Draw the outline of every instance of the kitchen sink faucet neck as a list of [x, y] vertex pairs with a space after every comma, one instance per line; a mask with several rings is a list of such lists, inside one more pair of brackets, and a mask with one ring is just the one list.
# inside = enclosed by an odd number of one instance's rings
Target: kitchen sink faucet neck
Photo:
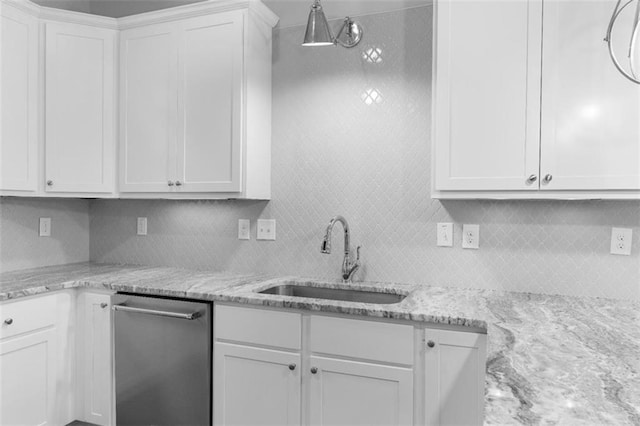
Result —
[[356, 249], [356, 259], [352, 261], [350, 251], [350, 232], [348, 223], [344, 217], [339, 215], [333, 217], [327, 227], [321, 248], [321, 253], [326, 254], [331, 254], [331, 237], [333, 228], [336, 222], [340, 222], [342, 225], [344, 233], [344, 257], [342, 267], [342, 277], [344, 282], [351, 282], [354, 274], [360, 266], [359, 260], [360, 258], [360, 245]]

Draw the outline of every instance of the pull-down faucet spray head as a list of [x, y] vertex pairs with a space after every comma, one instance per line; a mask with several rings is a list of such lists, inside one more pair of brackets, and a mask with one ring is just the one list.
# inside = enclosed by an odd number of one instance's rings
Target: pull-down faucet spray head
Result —
[[355, 261], [351, 262], [350, 251], [350, 236], [348, 223], [344, 217], [338, 215], [332, 218], [327, 228], [321, 246], [321, 253], [326, 254], [331, 254], [331, 237], [333, 228], [336, 222], [340, 222], [342, 224], [344, 232], [344, 258], [342, 268], [342, 277], [345, 282], [350, 282], [354, 273], [360, 267], [359, 263], [360, 247], [357, 248], [357, 257]]

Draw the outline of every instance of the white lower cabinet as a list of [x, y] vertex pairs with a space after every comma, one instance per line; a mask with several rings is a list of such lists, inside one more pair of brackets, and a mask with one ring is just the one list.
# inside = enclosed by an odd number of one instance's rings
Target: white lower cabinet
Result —
[[111, 327], [110, 294], [92, 292], [84, 290], [62, 290], [62, 291], [7, 301], [0, 303], [0, 425], [61, 425], [80, 420], [100, 425], [112, 424], [112, 396]]
[[51, 295], [31, 297], [15, 301], [4, 302], [0, 306], [0, 387], [0, 425], [51, 425], [59, 423], [64, 416], [62, 405], [59, 398], [65, 399], [64, 390], [66, 386], [63, 368], [59, 368], [59, 343], [64, 343], [56, 327], [59, 321], [58, 310], [58, 295]]
[[54, 328], [27, 333], [15, 338], [0, 341], [0, 384], [1, 388], [0, 409], [0, 425], [53, 425], [54, 411], [53, 399], [55, 394], [56, 371], [55, 366], [56, 337]]
[[301, 390], [300, 385], [300, 354], [268, 349], [223, 343], [216, 343], [214, 363], [214, 423], [221, 425], [299, 425], [301, 420], [300, 405]]
[[78, 308], [77, 313], [79, 337], [77, 345], [77, 378], [78, 416], [81, 420], [102, 426], [112, 424], [113, 396], [112, 336], [111, 294], [81, 291], [78, 296]]
[[229, 305], [214, 305], [214, 424], [219, 426], [236, 424], [249, 425], [280, 424], [333, 425], [477, 425], [483, 424], [486, 335], [464, 331], [425, 329], [418, 324], [355, 319], [338, 316]]
[[424, 359], [425, 383], [425, 412], [427, 425], [474, 425], [483, 423], [484, 413], [484, 389], [486, 357], [486, 335], [482, 334], [444, 330], [425, 329], [425, 355]]
[[310, 424], [315, 425], [402, 425], [413, 425], [413, 369], [355, 361], [311, 356], [310, 361], [311, 378], [309, 383], [310, 411]]

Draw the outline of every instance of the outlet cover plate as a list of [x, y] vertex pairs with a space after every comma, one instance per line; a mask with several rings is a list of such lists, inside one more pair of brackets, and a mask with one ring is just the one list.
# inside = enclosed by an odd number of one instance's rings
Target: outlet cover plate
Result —
[[51, 218], [47, 218], [43, 217], [39, 219], [39, 236], [42, 237], [50, 237], [51, 235]]
[[257, 219], [257, 240], [276, 240], [276, 219]]
[[444, 247], [453, 247], [453, 223], [437, 223], [437, 246]]
[[147, 217], [138, 217], [137, 220], [137, 235], [142, 236], [148, 235], [147, 234]]
[[238, 222], [238, 239], [241, 240], [250, 240], [250, 220], [246, 219], [239, 219]]
[[469, 249], [479, 249], [479, 225], [475, 224], [463, 224], [462, 241], [462, 248]]
[[628, 228], [612, 228], [610, 251], [611, 254], [620, 255], [625, 255], [629, 256], [631, 254], [632, 236], [632, 229]]

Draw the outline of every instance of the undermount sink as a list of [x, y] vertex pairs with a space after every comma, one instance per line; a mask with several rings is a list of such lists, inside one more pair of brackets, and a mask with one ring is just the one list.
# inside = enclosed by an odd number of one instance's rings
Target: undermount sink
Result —
[[355, 289], [344, 289], [304, 285], [286, 284], [271, 287], [261, 291], [258, 293], [267, 294], [308, 298], [314, 298], [343, 301], [352, 302], [378, 304], [391, 304], [398, 303], [405, 299], [407, 295], [371, 291]]

